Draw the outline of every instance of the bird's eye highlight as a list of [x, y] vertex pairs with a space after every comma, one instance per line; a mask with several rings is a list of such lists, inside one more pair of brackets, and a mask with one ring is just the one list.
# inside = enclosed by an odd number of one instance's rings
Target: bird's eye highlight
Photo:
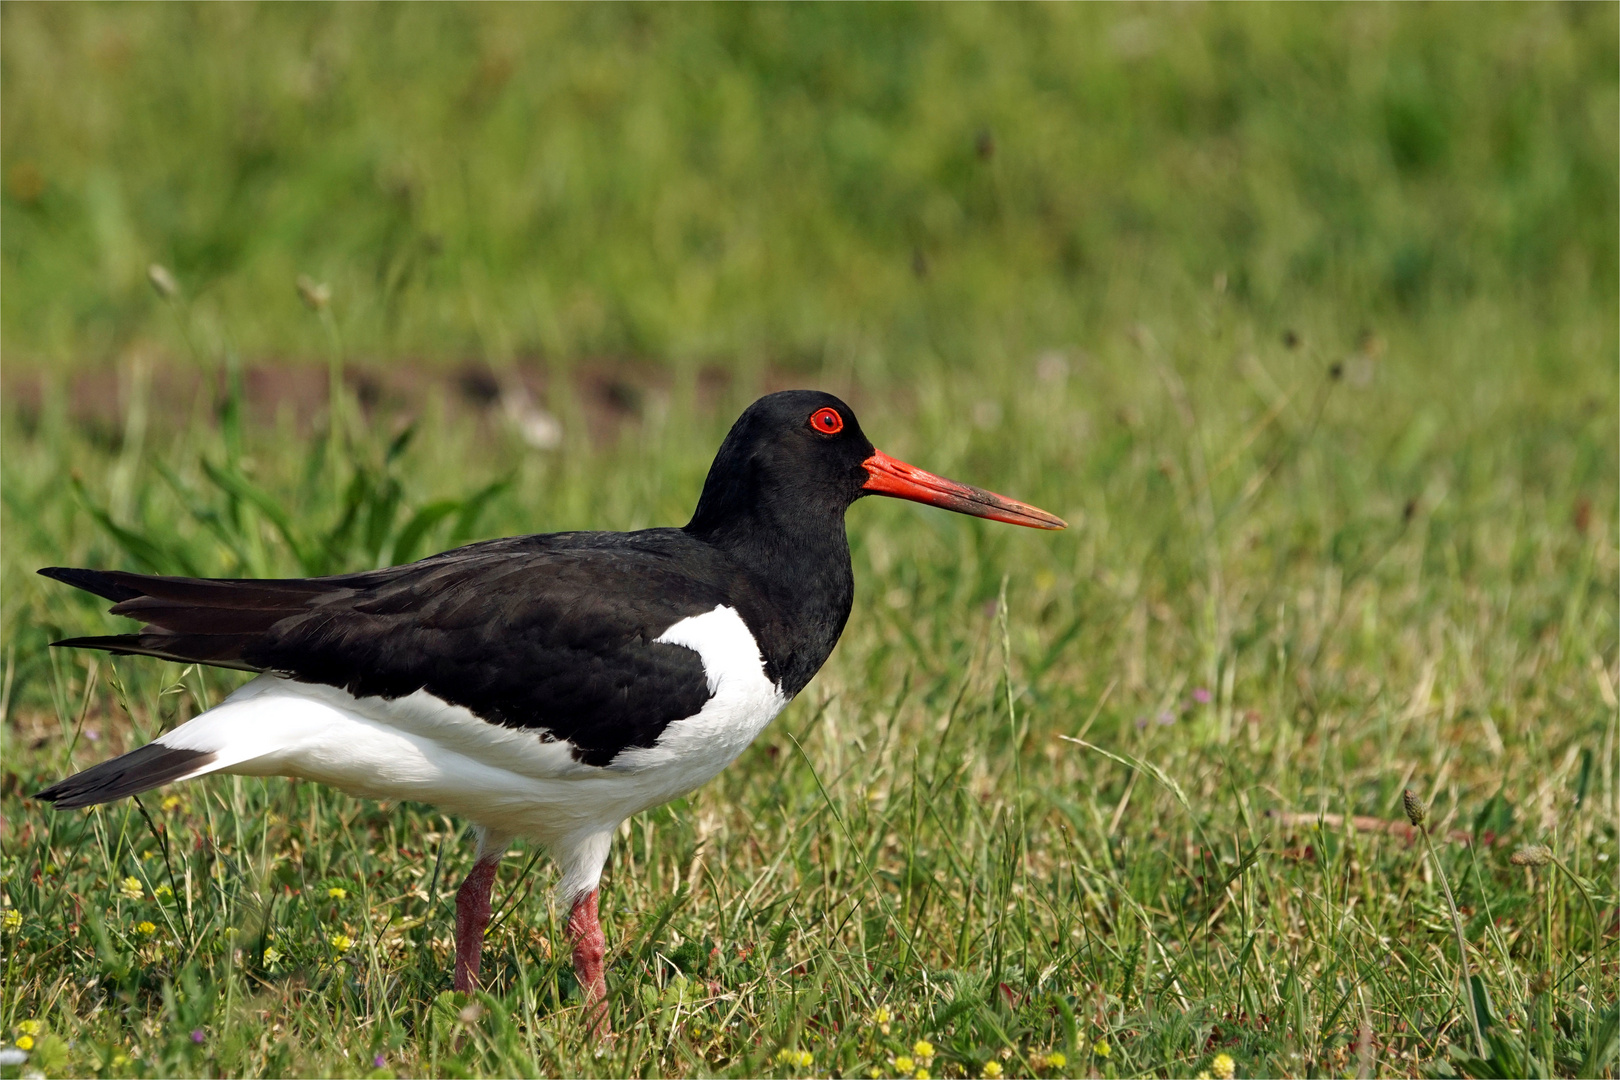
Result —
[[836, 434], [844, 427], [841, 415], [834, 409], [829, 407], [818, 410], [810, 418], [810, 425], [816, 430], [824, 434]]

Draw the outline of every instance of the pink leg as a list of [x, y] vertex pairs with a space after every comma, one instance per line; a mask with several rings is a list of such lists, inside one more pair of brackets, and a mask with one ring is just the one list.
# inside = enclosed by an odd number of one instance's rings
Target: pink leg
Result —
[[584, 993], [588, 1028], [596, 1035], [606, 1037], [612, 1034], [607, 1012], [604, 968], [605, 938], [598, 918], [598, 890], [594, 889], [574, 903], [566, 929], [572, 945], [576, 975]]
[[458, 891], [456, 903], [456, 957], [454, 977], [454, 989], [469, 993], [477, 988], [484, 933], [491, 919], [490, 897], [502, 851], [483, 856], [478, 860]]

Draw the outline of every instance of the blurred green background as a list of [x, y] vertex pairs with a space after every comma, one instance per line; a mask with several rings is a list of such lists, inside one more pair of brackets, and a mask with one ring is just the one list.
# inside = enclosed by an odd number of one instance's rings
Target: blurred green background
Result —
[[[148, 262], [167, 264], [197, 301], [210, 346], [255, 358], [320, 354], [323, 339], [298, 310], [292, 282], [302, 272], [332, 284], [344, 339], [356, 356], [444, 359], [618, 355], [816, 370], [826, 363], [877, 378], [925, 357], [963, 365], [1076, 342], [1171, 309], [1219, 279], [1262, 326], [1280, 331], [1312, 317], [1332, 340], [1488, 300], [1558, 324], [1595, 311], [1611, 368], [1616, 280], [1616, 8], [1614, 4], [1440, 5], [679, 5], [6, 5], [0, 56], [0, 150], [4, 160], [1, 337], [8, 365], [101, 365], [147, 338], [173, 349], [172, 325], [144, 279]], [[1517, 359], [1563, 368], [1582, 361], [1568, 340]]]

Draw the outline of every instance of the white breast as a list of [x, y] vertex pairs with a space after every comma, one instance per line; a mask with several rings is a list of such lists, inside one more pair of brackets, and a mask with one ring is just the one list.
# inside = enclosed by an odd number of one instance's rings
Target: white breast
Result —
[[685, 618], [665, 631], [656, 642], [679, 645], [699, 653], [712, 697], [696, 715], [670, 723], [652, 748], [630, 748], [619, 753], [609, 765], [612, 770], [637, 773], [669, 773], [672, 798], [705, 783], [737, 757], [788, 703], [788, 697], [768, 678], [757, 642], [736, 610], [722, 605], [704, 614]]

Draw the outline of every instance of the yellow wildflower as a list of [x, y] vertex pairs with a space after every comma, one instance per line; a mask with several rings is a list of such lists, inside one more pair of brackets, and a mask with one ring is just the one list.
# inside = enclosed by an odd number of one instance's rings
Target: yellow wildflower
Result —
[[110, 1063], [113, 1068], [120, 1068], [130, 1063], [130, 1059], [128, 1055], [120, 1051], [115, 1053], [112, 1058]]
[[161, 805], [161, 809], [166, 812], [174, 810], [181, 805], [181, 800], [179, 796], [175, 795], [170, 795], [162, 800]]
[[330, 945], [336, 950], [340, 952], [347, 951], [353, 944], [353, 940], [348, 936], [341, 933], [330, 935], [329, 941]]
[[135, 928], [136, 932], [144, 936], [149, 936], [155, 933], [157, 929], [155, 924], [148, 920], [144, 920], [136, 924]]
[[1110, 1056], [1111, 1052], [1111, 1048], [1106, 1039], [1098, 1039], [1094, 1044], [1092, 1048], [1092, 1053], [1096, 1056], [1106, 1058]]
[[1216, 1080], [1232, 1080], [1235, 1075], [1235, 1063], [1233, 1057], [1223, 1053], [1217, 1055], [1211, 1063], [1211, 1071]]
[[329, 898], [340, 901], [346, 899], [347, 894], [346, 889], [339, 887], [332, 887], [327, 890], [327, 894]]
[[935, 1055], [935, 1050], [931, 1043], [925, 1040], [917, 1040], [912, 1048], [913, 1054], [925, 1064], [929, 1062]]
[[890, 1034], [892, 1015], [886, 1006], [879, 1006], [872, 1015], [872, 1021], [877, 1024], [881, 1032], [886, 1035]]
[[883, 1075], [883, 1070], [879, 1067], [875, 1066], [870, 1069], [868, 1074], [871, 1080], [879, 1080]]
[[168, 884], [162, 884], [155, 889], [154, 894], [156, 898], [161, 899], [173, 896], [173, 890]]
[[36, 1019], [26, 1019], [21, 1021], [17, 1025], [17, 1029], [23, 1036], [35, 1036], [39, 1034], [42, 1029], [41, 1023]]
[[999, 1080], [1003, 1074], [1002, 1066], [996, 1060], [989, 1060], [983, 1067], [981, 1076], [986, 1080]]
[[1053, 1052], [1045, 1056], [1044, 1061], [1045, 1068], [1052, 1070], [1058, 1070], [1062, 1069], [1066, 1066], [1067, 1062], [1066, 1056], [1059, 1052]]
[[120, 885], [120, 890], [125, 897], [132, 900], [138, 900], [145, 894], [140, 880], [132, 876], [123, 879]]
[[263, 956], [263, 961], [267, 966], [276, 964], [283, 958], [283, 954], [273, 946], [268, 946], [264, 949]]
[[913, 1075], [913, 1080], [931, 1080], [930, 1074], [926, 1068], [919, 1067]]
[[782, 1048], [776, 1055], [775, 1059], [778, 1065], [804, 1069], [809, 1068], [813, 1063], [813, 1055], [807, 1051]]
[[902, 1074], [910, 1074], [915, 1068], [915, 1062], [908, 1056], [901, 1056], [893, 1060], [893, 1066], [896, 1071]]
[[1212, 1080], [1210, 1073], [1206, 1070], [1197, 1074], [1196, 1080]]
[[16, 1039], [15, 1046], [24, 1051], [28, 1051], [32, 1049], [34, 1045], [34, 1041], [32, 1037], [27, 1035], [22, 1035]]
[[8, 908], [0, 918], [0, 928], [7, 932], [13, 932], [21, 928], [23, 920], [20, 912], [13, 908]]

